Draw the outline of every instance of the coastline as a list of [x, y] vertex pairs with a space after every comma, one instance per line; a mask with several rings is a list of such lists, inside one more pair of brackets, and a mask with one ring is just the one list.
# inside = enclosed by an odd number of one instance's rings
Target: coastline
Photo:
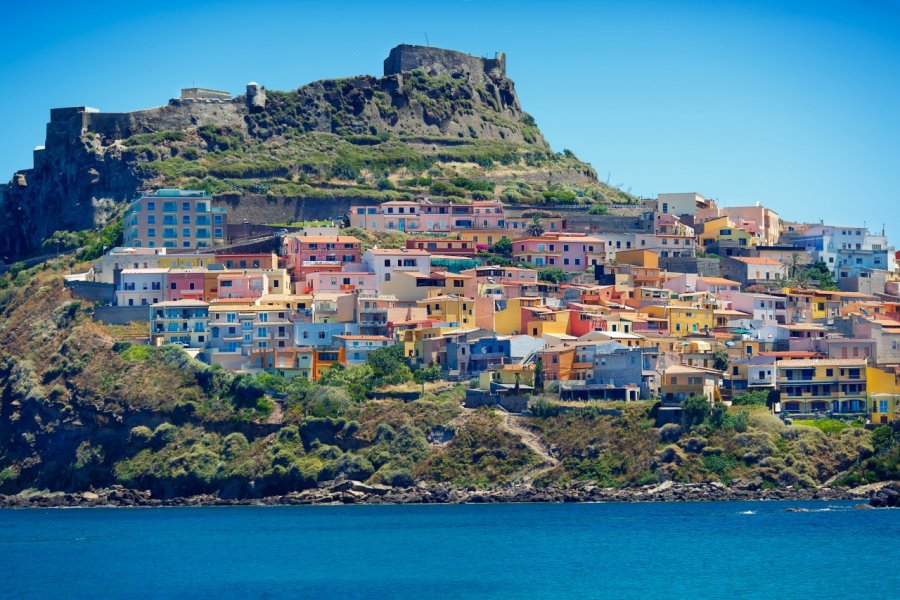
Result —
[[603, 488], [587, 483], [578, 483], [562, 487], [535, 488], [523, 486], [486, 490], [454, 488], [450, 486], [421, 484], [405, 488], [365, 484], [355, 481], [327, 482], [316, 488], [281, 495], [256, 498], [223, 498], [213, 495], [201, 495], [163, 499], [153, 498], [149, 491], [135, 490], [118, 486], [83, 492], [35, 492], [8, 496], [0, 495], [0, 508], [151, 507], [267, 506], [334, 505], [362, 504], [367, 505], [526, 503], [670, 502], [685, 502], [855, 500], [868, 503], [873, 494], [891, 482], [863, 488], [762, 488], [754, 483], [726, 486], [717, 482], [678, 484], [670, 482], [637, 488]]

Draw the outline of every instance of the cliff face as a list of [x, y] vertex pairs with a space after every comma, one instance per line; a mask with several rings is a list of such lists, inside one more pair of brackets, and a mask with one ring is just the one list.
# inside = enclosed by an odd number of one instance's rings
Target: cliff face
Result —
[[190, 102], [177, 99], [162, 107], [128, 113], [102, 113], [84, 107], [52, 109], [44, 147], [35, 151], [33, 168], [15, 173], [7, 186], [0, 188], [0, 255], [14, 258], [34, 251], [53, 231], [85, 229], [103, 224], [117, 203], [130, 199], [140, 190], [166, 185], [202, 187], [214, 194], [264, 193], [270, 196], [321, 201], [325, 189], [381, 200], [427, 193], [432, 180], [449, 180], [461, 174], [454, 165], [471, 164], [466, 175], [498, 183], [511, 179], [530, 183], [510, 193], [541, 199], [542, 185], [532, 185], [536, 181], [580, 185], [597, 184], [593, 170], [570, 155], [554, 155], [530, 116], [522, 110], [512, 81], [505, 76], [505, 56], [483, 59], [452, 51], [401, 45], [390, 52], [382, 79], [368, 76], [314, 82], [289, 92], [268, 91], [254, 83], [247, 86], [247, 94], [224, 102]]

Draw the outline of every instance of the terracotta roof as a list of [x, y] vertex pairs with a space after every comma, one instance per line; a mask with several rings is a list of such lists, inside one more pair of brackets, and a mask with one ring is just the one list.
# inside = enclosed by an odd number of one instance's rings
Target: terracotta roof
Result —
[[708, 283], [727, 285], [740, 285], [740, 282], [735, 281], [720, 277], [699, 277], [698, 280]]
[[748, 264], [770, 265], [774, 265], [785, 266], [779, 261], [767, 258], [757, 257], [730, 257], [736, 260]]

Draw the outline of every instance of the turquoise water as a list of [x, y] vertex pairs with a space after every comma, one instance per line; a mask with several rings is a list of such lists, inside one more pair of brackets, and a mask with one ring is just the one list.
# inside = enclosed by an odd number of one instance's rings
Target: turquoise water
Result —
[[[900, 589], [900, 510], [858, 511], [849, 503], [736, 503], [257, 507], [134, 509], [0, 510], [0, 598], [149, 598], [183, 596], [195, 598], [276, 598], [497, 597], [664, 598], [896, 598]], [[788, 506], [810, 508], [813, 512], [785, 512]]]

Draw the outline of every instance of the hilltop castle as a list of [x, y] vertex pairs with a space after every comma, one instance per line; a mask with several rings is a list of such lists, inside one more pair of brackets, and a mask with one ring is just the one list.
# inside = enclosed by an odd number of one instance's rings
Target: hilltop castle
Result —
[[496, 53], [493, 59], [478, 57], [456, 51], [426, 46], [402, 44], [393, 48], [384, 62], [384, 76], [389, 76], [416, 69], [421, 69], [430, 74], [439, 74], [463, 71], [476, 75], [483, 76], [490, 75], [506, 77], [505, 53]]

